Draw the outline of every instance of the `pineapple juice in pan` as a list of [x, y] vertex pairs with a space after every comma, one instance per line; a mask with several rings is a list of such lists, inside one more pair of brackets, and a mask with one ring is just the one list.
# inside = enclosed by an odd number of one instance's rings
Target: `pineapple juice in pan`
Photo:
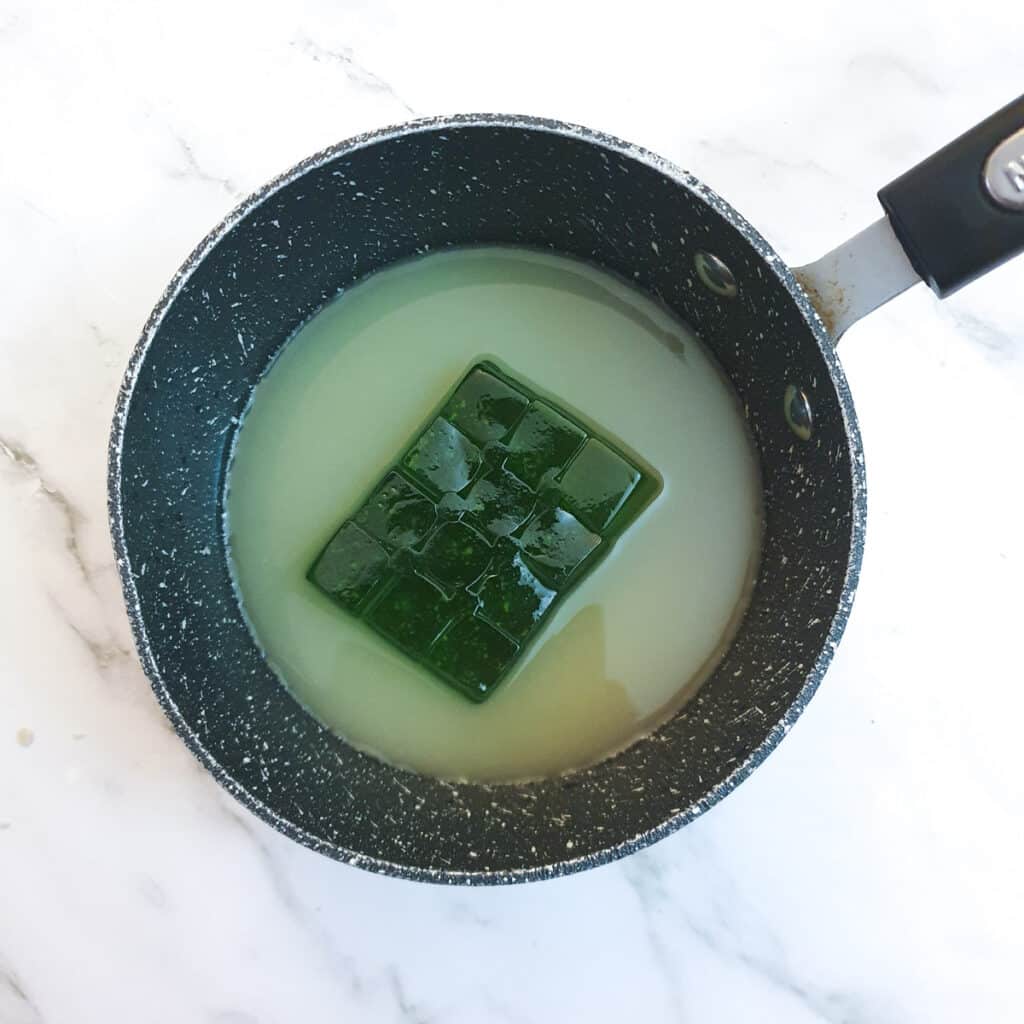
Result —
[[410, 770], [450, 779], [509, 782], [560, 774], [614, 754], [667, 718], [695, 692], [733, 637], [746, 607], [758, 562], [762, 526], [757, 458], [735, 395], [695, 335], [657, 303], [618, 278], [576, 260], [529, 250], [484, 246], [430, 254], [377, 272], [330, 303], [291, 339], [256, 389], [241, 423], [229, 471], [226, 526], [235, 583], [254, 636], [285, 686], [321, 722], [360, 749]]

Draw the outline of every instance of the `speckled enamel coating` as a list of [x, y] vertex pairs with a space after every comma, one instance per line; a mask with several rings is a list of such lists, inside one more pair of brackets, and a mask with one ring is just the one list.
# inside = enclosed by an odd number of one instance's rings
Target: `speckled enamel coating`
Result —
[[[579, 127], [515, 116], [467, 116], [417, 122], [352, 139], [306, 160], [249, 198], [206, 238], [178, 271], [147, 323], [121, 386], [110, 445], [109, 486], [111, 525], [126, 602], [141, 660], [161, 704], [182, 738], [228, 790], [276, 828], [307, 845], [353, 865], [404, 877], [446, 883], [506, 883], [549, 877], [591, 867], [639, 849], [692, 820], [743, 780], [784, 736], [818, 686], [847, 621], [861, 557], [866, 505], [860, 440], [846, 382], [822, 324], [789, 270], [746, 222], [702, 183], [646, 151]], [[613, 758], [569, 776], [521, 785], [456, 784], [413, 775], [361, 754], [324, 729], [289, 696], [265, 662], [242, 618], [229, 577], [223, 523], [225, 471], [240, 415], [256, 382], [289, 336], [341, 289], [381, 266], [413, 254], [471, 242], [541, 246], [602, 264], [661, 299], [694, 327], [716, 355], [741, 397], [763, 466], [766, 530], [760, 575], [739, 637], [696, 697], [664, 726]], [[740, 285], [736, 299], [718, 298], [699, 284], [692, 261], [701, 248], [726, 260]], [[815, 436], [803, 443], [790, 432], [783, 414], [783, 393], [790, 382], [804, 389], [813, 405]]]

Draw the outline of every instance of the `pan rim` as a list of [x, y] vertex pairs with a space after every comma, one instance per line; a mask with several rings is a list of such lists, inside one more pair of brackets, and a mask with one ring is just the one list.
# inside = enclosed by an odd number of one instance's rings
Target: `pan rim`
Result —
[[[140, 662], [161, 707], [177, 733], [198, 760], [228, 792], [276, 830], [314, 850], [354, 866], [405, 879], [448, 884], [506, 884], [558, 877], [608, 863], [644, 848], [693, 821], [738, 786], [767, 758], [803, 711], [826, 673], [850, 615], [861, 568], [866, 522], [866, 485], [862, 442], [847, 380], [822, 320], [788, 266], [753, 226], [702, 181], [654, 152], [590, 128], [551, 119], [511, 114], [461, 114], [423, 118], [367, 132], [330, 146], [296, 163], [242, 200], [196, 246], [174, 274], [150, 314], [130, 356], [118, 392], [108, 450], [108, 518], [125, 605]], [[121, 469], [129, 410], [145, 359], [167, 312], [189, 279], [213, 248], [242, 220], [276, 192], [315, 169], [343, 155], [401, 136], [456, 127], [507, 128], [541, 131], [590, 143], [615, 155], [643, 163], [694, 195], [739, 231], [794, 302], [817, 343], [838, 398], [849, 454], [852, 500], [849, 553], [841, 591], [824, 644], [797, 695], [757, 747], [702, 798], [653, 827], [579, 857], [554, 860], [546, 864], [505, 870], [482, 869], [477, 871], [419, 867], [378, 858], [323, 839], [277, 813], [257, 795], [236, 781], [208, 750], [179, 709], [160, 672], [143, 618], [126, 541]]]

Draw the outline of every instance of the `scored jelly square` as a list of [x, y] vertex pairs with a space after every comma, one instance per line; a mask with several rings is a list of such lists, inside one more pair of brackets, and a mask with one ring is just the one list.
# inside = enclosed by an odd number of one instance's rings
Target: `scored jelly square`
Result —
[[425, 536], [435, 522], [436, 512], [433, 503], [399, 474], [391, 473], [381, 483], [355, 517], [356, 523], [379, 540], [398, 547], [411, 545]]
[[439, 637], [431, 652], [436, 664], [456, 682], [465, 694], [475, 701], [482, 701], [497, 684], [518, 652], [518, 645], [488, 623], [473, 615], [457, 621]]
[[532, 565], [557, 584], [564, 582], [601, 543], [601, 538], [589, 530], [570, 513], [560, 508], [539, 512], [527, 526], [522, 537], [522, 551]]
[[576, 456], [561, 480], [561, 495], [566, 506], [583, 523], [592, 530], [600, 532], [608, 526], [633, 492], [642, 477], [640, 471], [597, 439], [591, 437]]
[[526, 413], [513, 434], [505, 466], [531, 488], [536, 488], [546, 474], [557, 472], [582, 445], [586, 436], [584, 432], [565, 417], [544, 403], [534, 402]]
[[420, 482], [442, 493], [460, 491], [470, 482], [481, 462], [481, 451], [454, 426], [440, 416], [423, 433], [403, 461], [403, 466]]
[[335, 535], [321, 554], [313, 567], [310, 578], [325, 592], [346, 606], [357, 607], [382, 578], [388, 563], [388, 555], [384, 548], [353, 522], [345, 524]]
[[443, 416], [466, 435], [478, 444], [499, 440], [507, 434], [518, 421], [529, 404], [530, 399], [501, 379], [481, 367], [477, 367], [466, 376], [444, 408]]
[[512, 533], [526, 521], [532, 512], [537, 500], [535, 492], [508, 471], [498, 468], [482, 476], [474, 483], [467, 496], [469, 517], [482, 529], [495, 537], [507, 536]]
[[379, 601], [373, 606], [369, 614], [369, 621], [378, 630], [407, 652], [420, 655], [424, 654], [449, 621], [449, 615], [443, 594], [429, 582], [415, 574], [399, 576]]
[[493, 575], [488, 575], [479, 591], [480, 604], [479, 613], [487, 620], [497, 625], [506, 633], [516, 639], [524, 640], [544, 615], [557, 595], [556, 591], [545, 586], [528, 568], [521, 557], [517, 555], [510, 561], [504, 561], [497, 566]]
[[491, 548], [483, 538], [468, 526], [461, 522], [456, 521], [444, 524], [431, 536], [424, 549], [420, 563], [431, 576], [446, 587], [466, 587], [481, 576], [491, 559]]
[[657, 474], [547, 396], [541, 399], [533, 389], [488, 362], [474, 365], [376, 484], [364, 502], [345, 519], [306, 572], [311, 583], [458, 694], [475, 702], [487, 700], [514, 669], [562, 600], [606, 554], [661, 489]]

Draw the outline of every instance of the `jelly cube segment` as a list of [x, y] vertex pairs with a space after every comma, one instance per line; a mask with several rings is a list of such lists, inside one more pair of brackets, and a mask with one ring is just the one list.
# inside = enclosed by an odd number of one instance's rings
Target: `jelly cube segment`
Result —
[[350, 522], [345, 524], [331, 540], [313, 567], [310, 578], [324, 591], [346, 606], [354, 608], [359, 605], [381, 579], [388, 563], [388, 555], [384, 549], [354, 523]]
[[308, 570], [308, 579], [339, 606], [354, 615], [457, 692], [476, 703], [487, 699], [522, 657], [560, 601], [596, 565], [660, 490], [659, 478], [555, 403], [486, 362], [474, 365], [359, 507], [343, 522]]
[[590, 531], [570, 513], [560, 508], [541, 512], [530, 521], [523, 534], [521, 541], [522, 550], [529, 562], [542, 566], [557, 584], [563, 583], [601, 543], [601, 538]]
[[449, 679], [454, 680], [461, 690], [473, 700], [480, 701], [490, 694], [518, 653], [518, 645], [482, 619], [474, 616], [468, 616], [454, 622], [439, 639], [432, 651], [434, 662]]
[[504, 465], [530, 487], [536, 488], [546, 473], [559, 470], [580, 447], [586, 435], [570, 421], [546, 404], [537, 402], [530, 407], [512, 436], [509, 455]]
[[537, 500], [535, 493], [514, 475], [503, 468], [499, 468], [480, 477], [469, 491], [467, 500], [469, 516], [484, 531], [496, 537], [507, 536], [520, 527], [530, 517]]
[[442, 412], [446, 419], [479, 444], [499, 440], [506, 436], [522, 415], [529, 403], [526, 396], [480, 366], [472, 370], [458, 387]]
[[586, 443], [564, 475], [561, 484], [561, 491], [567, 507], [590, 529], [599, 532], [607, 528], [641, 480], [641, 471], [599, 441], [591, 437]]
[[418, 491], [401, 476], [392, 472], [385, 478], [362, 508], [356, 513], [355, 522], [379, 540], [397, 547], [410, 545], [423, 538], [434, 525], [436, 514], [433, 503]]
[[450, 423], [439, 416], [425, 431], [403, 461], [403, 465], [420, 482], [441, 492], [458, 492], [472, 479], [481, 461], [481, 451]]
[[488, 576], [479, 592], [480, 602], [478, 613], [516, 639], [524, 640], [543, 616], [557, 595], [556, 591], [548, 588], [529, 570], [523, 560], [517, 555], [510, 561], [496, 565], [494, 575]]
[[491, 549], [487, 542], [466, 524], [457, 521], [444, 524], [433, 534], [424, 549], [421, 563], [429, 574], [443, 584], [455, 587], [464, 587], [479, 578], [491, 560]]
[[371, 625], [409, 653], [424, 656], [449, 620], [443, 593], [417, 574], [400, 575], [368, 614]]

